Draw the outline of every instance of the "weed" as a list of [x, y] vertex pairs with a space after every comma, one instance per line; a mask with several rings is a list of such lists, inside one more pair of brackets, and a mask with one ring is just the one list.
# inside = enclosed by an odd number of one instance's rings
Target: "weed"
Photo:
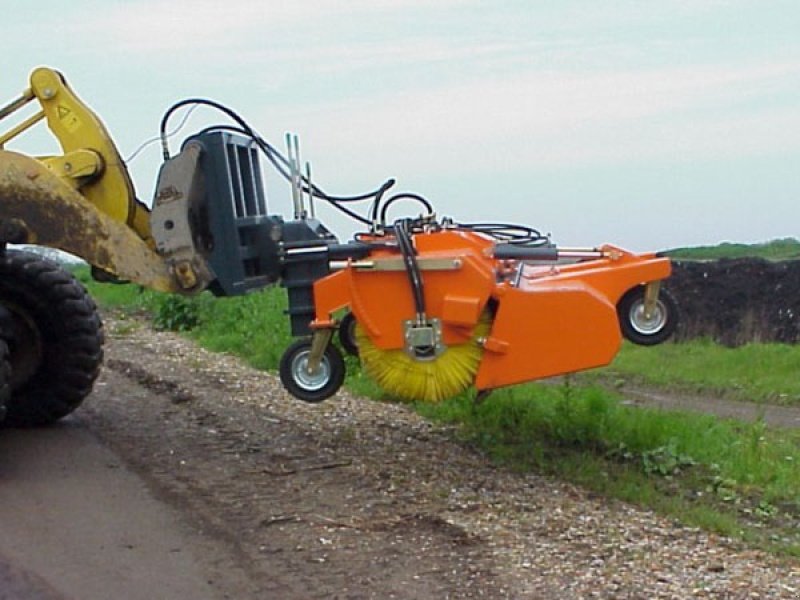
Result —
[[153, 317], [153, 324], [156, 329], [174, 331], [189, 331], [201, 324], [201, 310], [199, 302], [194, 298], [175, 295], [160, 297], [157, 303]]

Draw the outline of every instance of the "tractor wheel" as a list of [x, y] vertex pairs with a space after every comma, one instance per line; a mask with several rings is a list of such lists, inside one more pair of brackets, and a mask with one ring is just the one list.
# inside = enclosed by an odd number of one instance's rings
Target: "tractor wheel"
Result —
[[6, 413], [8, 401], [10, 397], [10, 381], [11, 369], [9, 359], [9, 352], [8, 347], [4, 339], [0, 336], [0, 423], [4, 420]]
[[637, 286], [626, 293], [617, 305], [617, 311], [623, 336], [628, 340], [636, 344], [648, 346], [659, 344], [667, 340], [674, 332], [677, 326], [679, 318], [678, 305], [668, 290], [662, 288], [652, 314], [649, 318], [645, 315], [644, 304], [644, 286]]
[[69, 273], [55, 263], [28, 252], [8, 250], [0, 255], [0, 305], [4, 306], [1, 328], [9, 350], [8, 361], [10, 365], [10, 392], [5, 423], [12, 426], [37, 426], [52, 423], [74, 411], [91, 391], [102, 361], [103, 328], [95, 305], [82, 285]]
[[338, 332], [339, 340], [343, 349], [349, 354], [353, 356], [358, 356], [359, 354], [358, 346], [356, 340], [356, 321], [354, 315], [349, 311], [342, 319], [339, 325]]
[[294, 396], [307, 402], [316, 403], [323, 401], [336, 393], [343, 383], [345, 374], [345, 365], [341, 352], [334, 346], [329, 343], [322, 357], [316, 373], [309, 373], [307, 367], [311, 349], [311, 340], [298, 340], [288, 347], [281, 359], [279, 369], [280, 379], [286, 389]]

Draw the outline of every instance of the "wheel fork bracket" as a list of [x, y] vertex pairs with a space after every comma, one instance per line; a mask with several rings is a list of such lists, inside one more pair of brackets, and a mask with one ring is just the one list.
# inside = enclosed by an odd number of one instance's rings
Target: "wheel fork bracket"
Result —
[[648, 320], [652, 318], [657, 305], [661, 284], [661, 280], [655, 280], [657, 281], [652, 281], [646, 284], [644, 292], [644, 317]]
[[315, 330], [312, 336], [310, 352], [306, 368], [309, 375], [315, 375], [320, 366], [322, 357], [327, 347], [331, 340], [334, 330], [333, 328], [321, 328]]

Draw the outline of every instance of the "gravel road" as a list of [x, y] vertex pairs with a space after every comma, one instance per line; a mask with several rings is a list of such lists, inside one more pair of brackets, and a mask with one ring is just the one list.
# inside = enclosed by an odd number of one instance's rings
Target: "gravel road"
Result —
[[153, 332], [138, 322], [107, 320], [106, 366], [93, 395], [76, 415], [55, 428], [29, 432], [0, 431], [0, 578], [30, 591], [28, 598], [278, 598], [283, 599], [350, 598], [800, 598], [800, 563], [777, 559], [624, 504], [596, 497], [571, 485], [532, 474], [520, 475], [497, 468], [442, 427], [430, 424], [403, 407], [364, 400], [344, 393], [321, 405], [306, 405], [288, 397], [274, 376], [252, 370], [234, 358], [209, 353], [174, 334]]

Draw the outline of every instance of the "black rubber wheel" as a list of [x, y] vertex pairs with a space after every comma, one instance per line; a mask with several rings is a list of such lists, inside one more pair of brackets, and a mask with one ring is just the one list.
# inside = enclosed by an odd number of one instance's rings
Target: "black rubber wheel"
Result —
[[310, 340], [305, 339], [296, 341], [287, 348], [281, 359], [279, 369], [280, 379], [284, 386], [293, 396], [306, 402], [317, 403], [326, 399], [336, 393], [343, 383], [345, 374], [345, 365], [341, 352], [334, 346], [329, 344], [322, 357], [316, 373], [310, 375], [306, 369], [311, 348]]
[[8, 250], [0, 255], [0, 303], [11, 317], [4, 318], [3, 335], [9, 349], [10, 381], [11, 390], [5, 424], [13, 426], [38, 426], [52, 423], [74, 411], [91, 391], [102, 362], [103, 327], [95, 305], [83, 286], [68, 272], [55, 263], [30, 252]]
[[353, 314], [349, 312], [342, 318], [339, 325], [338, 332], [339, 341], [342, 347], [347, 353], [353, 356], [358, 356], [359, 352], [355, 337], [356, 320]]
[[11, 368], [9, 358], [9, 350], [5, 340], [0, 336], [0, 422], [4, 421], [7, 410], [7, 404], [10, 398], [10, 384]]
[[636, 344], [648, 346], [662, 343], [671, 337], [677, 327], [679, 319], [679, 307], [670, 292], [662, 287], [653, 313], [648, 319], [644, 312], [644, 294], [645, 286], [638, 286], [628, 291], [618, 303], [617, 310], [622, 334], [628, 340]]

